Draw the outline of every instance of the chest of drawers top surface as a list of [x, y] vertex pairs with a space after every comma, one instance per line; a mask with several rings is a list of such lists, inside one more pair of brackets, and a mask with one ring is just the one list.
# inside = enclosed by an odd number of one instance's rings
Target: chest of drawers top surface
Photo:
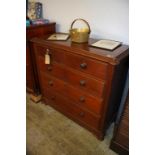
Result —
[[67, 41], [49, 41], [47, 40], [48, 36], [47, 35], [45, 36], [31, 39], [31, 41], [36, 43], [45, 45], [50, 47], [57, 48], [70, 52], [78, 54], [85, 56], [102, 61], [110, 63], [116, 65], [114, 64], [118, 64], [120, 60], [128, 56], [129, 54], [129, 49], [128, 45], [122, 45], [117, 48], [114, 50], [113, 51], [102, 49], [89, 46], [99, 40], [90, 38], [88, 42], [89, 43], [81, 43], [83, 44], [75, 43], [71, 42], [69, 38]]

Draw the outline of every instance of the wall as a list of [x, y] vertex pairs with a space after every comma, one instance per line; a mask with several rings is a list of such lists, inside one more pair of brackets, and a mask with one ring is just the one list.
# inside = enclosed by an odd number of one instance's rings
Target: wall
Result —
[[[68, 31], [73, 20], [77, 18], [83, 18], [89, 22], [91, 29], [91, 37], [102, 39], [103, 38], [117, 40], [127, 44], [129, 43], [129, 29], [129, 1], [127, 0], [37, 0], [44, 4], [43, 5], [43, 16], [51, 21], [56, 21], [57, 25], [57, 31], [64, 32], [68, 32]], [[76, 24], [73, 26], [77, 26]]]

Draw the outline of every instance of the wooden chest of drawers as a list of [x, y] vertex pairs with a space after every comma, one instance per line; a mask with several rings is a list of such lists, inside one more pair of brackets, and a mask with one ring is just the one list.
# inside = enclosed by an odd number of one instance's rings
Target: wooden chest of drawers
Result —
[[[53, 107], [81, 125], [89, 130], [96, 135], [99, 139], [103, 139], [106, 130], [110, 122], [114, 119], [117, 112], [120, 101], [126, 74], [128, 67], [128, 46], [124, 45], [121, 46], [112, 52], [110, 51], [94, 48], [89, 46], [88, 43], [81, 44], [71, 43], [70, 40], [66, 41], [46, 41], [47, 36], [40, 38], [35, 38], [31, 40], [33, 44], [36, 62], [43, 100], [45, 103]], [[48, 54], [50, 57], [50, 64], [45, 64], [45, 54]], [[95, 42], [96, 40], [90, 38], [89, 43]]]
[[38, 95], [40, 95], [40, 91], [39, 87], [38, 80], [34, 63], [33, 56], [33, 49], [31, 47], [30, 43], [30, 39], [32, 39], [34, 37], [42, 36], [46, 34], [51, 34], [55, 32], [55, 23], [48, 23], [50, 24], [39, 25], [35, 25], [27, 27], [26, 28], [26, 86], [27, 92], [31, 93], [33, 99], [37, 98]]

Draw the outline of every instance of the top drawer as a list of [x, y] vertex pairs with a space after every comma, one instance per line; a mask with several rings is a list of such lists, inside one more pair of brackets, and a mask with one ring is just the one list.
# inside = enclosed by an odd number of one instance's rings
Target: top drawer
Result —
[[45, 55], [47, 52], [50, 56], [51, 62], [51, 64], [53, 60], [54, 61], [58, 63], [64, 63], [65, 59], [65, 57], [64, 52], [63, 52], [53, 49], [47, 47], [37, 46], [37, 55], [40, 56], [45, 57]]
[[65, 61], [66, 65], [68, 65], [70, 67], [81, 71], [92, 75], [103, 80], [105, 80], [107, 75], [108, 64], [106, 63], [100, 62], [86, 57], [72, 54], [66, 54]]

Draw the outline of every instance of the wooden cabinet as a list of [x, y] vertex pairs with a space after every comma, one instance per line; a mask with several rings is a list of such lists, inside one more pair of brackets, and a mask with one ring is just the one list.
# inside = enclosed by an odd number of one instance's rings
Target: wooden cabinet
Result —
[[129, 74], [127, 74], [126, 82], [125, 85], [122, 97], [121, 102], [118, 113], [117, 118], [115, 123], [114, 134], [113, 138], [111, 142], [110, 148], [112, 149], [121, 155], [128, 155], [129, 153]]
[[[41, 88], [42, 98], [45, 103], [53, 107], [84, 127], [96, 135], [99, 139], [103, 139], [106, 130], [111, 121], [113, 121], [117, 112], [120, 101], [123, 88], [125, 80], [126, 73], [128, 68], [128, 46], [124, 45], [121, 46], [116, 49], [117, 50], [111, 51], [90, 47], [87, 43], [81, 44], [73, 43], [69, 40], [65, 41], [48, 41], [45, 39], [49, 36], [45, 36], [40, 38], [34, 38], [31, 40], [33, 45], [37, 67], [38, 75]], [[50, 64], [45, 64], [45, 55], [48, 54], [50, 58]], [[98, 40], [90, 39], [88, 43], [92, 43]]]
[[35, 63], [33, 56], [33, 49], [31, 47], [30, 43], [30, 39], [32, 39], [34, 37], [42, 36], [42, 35], [54, 33], [55, 31], [55, 23], [51, 23], [49, 24], [41, 25], [31, 26], [27, 27], [26, 30], [26, 86], [27, 92], [31, 93], [32, 94], [31, 96], [34, 101], [38, 101], [40, 94], [40, 90], [37, 76], [36, 72]]
[[115, 124], [115, 129], [114, 136], [111, 143], [111, 149], [112, 149], [121, 155], [128, 155], [129, 153], [129, 97], [127, 97], [124, 109], [120, 120], [118, 124]]

